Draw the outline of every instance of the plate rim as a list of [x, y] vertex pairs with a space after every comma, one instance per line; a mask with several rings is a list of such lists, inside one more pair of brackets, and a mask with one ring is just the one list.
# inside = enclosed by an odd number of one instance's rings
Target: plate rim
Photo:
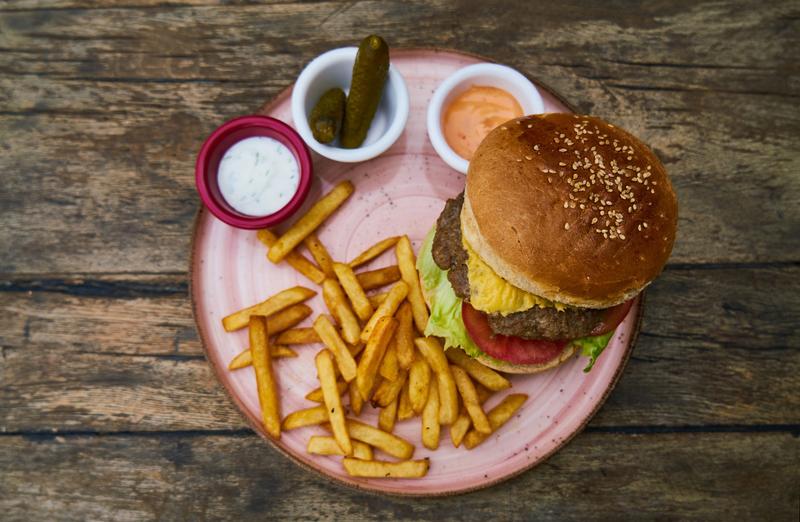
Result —
[[[206, 361], [212, 367], [216, 381], [216, 385], [221, 387], [240, 415], [254, 432], [280, 454], [302, 468], [313, 473], [330, 482], [361, 492], [372, 494], [403, 498], [434, 498], [461, 495], [489, 488], [514, 478], [542, 464], [572, 441], [577, 435], [583, 432], [588, 424], [602, 407], [618, 383], [632, 353], [639, 335], [643, 318], [646, 289], [641, 291], [637, 297], [635, 322], [624, 354], [611, 380], [593, 409], [576, 429], [540, 458], [533, 462], [509, 473], [467, 488], [433, 492], [411, 492], [387, 491], [377, 486], [370, 486], [338, 476], [331, 475], [301, 460], [264, 433], [260, 428], [245, 412], [245, 404], [224, 383], [223, 374], [227, 369], [216, 363], [209, 353], [205, 335], [198, 319], [194, 280], [195, 248], [202, 218], [208, 211], [200, 202], [193, 218], [191, 241], [189, 245], [188, 290], [193, 320]], [[390, 50], [392, 56], [420, 53], [451, 54], [480, 60], [491, 63], [499, 63], [492, 59], [476, 53], [441, 47], [403, 47]], [[294, 81], [271, 99], [261, 105], [253, 114], [263, 114], [290, 95], [294, 86]], [[576, 108], [548, 85], [523, 71], [519, 71], [536, 85], [543, 88], [571, 111], [575, 114]]]

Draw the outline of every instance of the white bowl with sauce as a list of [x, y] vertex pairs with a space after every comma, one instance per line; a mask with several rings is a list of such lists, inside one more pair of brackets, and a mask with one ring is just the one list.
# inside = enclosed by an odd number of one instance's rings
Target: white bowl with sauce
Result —
[[409, 111], [409, 96], [405, 80], [395, 67], [390, 63], [389, 71], [380, 102], [364, 142], [359, 148], [349, 149], [340, 147], [338, 138], [329, 144], [320, 143], [313, 136], [308, 120], [310, 113], [321, 96], [329, 89], [338, 87], [349, 93], [353, 67], [358, 47], [347, 47], [332, 50], [322, 54], [313, 60], [303, 69], [293, 88], [291, 102], [292, 116], [295, 128], [307, 145], [318, 154], [335, 161], [351, 163], [365, 161], [375, 157], [386, 151], [398, 139], [406, 125]]
[[[469, 164], [468, 159], [458, 153], [446, 138], [444, 128], [444, 117], [450, 105], [474, 88], [489, 88], [498, 89], [516, 100], [521, 110], [519, 116], [543, 113], [544, 103], [535, 85], [523, 75], [514, 69], [503, 65], [487, 63], [481, 63], [462, 68], [447, 78], [435, 91], [428, 106], [427, 117], [427, 131], [432, 144], [439, 156], [452, 168], [466, 175]], [[483, 135], [469, 140], [471, 145], [475, 145], [475, 141], [479, 142], [491, 128], [487, 126]], [[502, 121], [497, 121], [498, 125], [504, 121], [516, 117], [512, 115]]]

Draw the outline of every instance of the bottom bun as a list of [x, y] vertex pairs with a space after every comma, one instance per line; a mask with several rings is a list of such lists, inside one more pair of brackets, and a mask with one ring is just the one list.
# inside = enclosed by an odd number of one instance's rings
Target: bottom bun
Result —
[[559, 356], [545, 363], [537, 364], [517, 364], [492, 357], [482, 352], [478, 354], [473, 358], [485, 366], [501, 372], [515, 374], [533, 374], [552, 369], [568, 360], [575, 355], [577, 348], [576, 344], [571, 343], [567, 345]]

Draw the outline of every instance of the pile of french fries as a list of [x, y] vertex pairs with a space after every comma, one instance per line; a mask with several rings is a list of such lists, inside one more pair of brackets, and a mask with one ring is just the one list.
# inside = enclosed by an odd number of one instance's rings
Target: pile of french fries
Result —
[[[315, 230], [346, 201], [355, 189], [348, 180], [337, 185], [280, 237], [267, 230], [258, 231], [258, 238], [269, 248], [267, 258], [275, 264], [284, 261], [319, 287], [329, 313], [314, 318], [312, 327], [296, 327], [313, 312], [304, 302], [318, 293], [302, 286], [285, 289], [264, 301], [227, 316], [222, 322], [226, 332], [248, 327], [250, 346], [231, 360], [229, 370], [254, 367], [264, 427], [268, 434], [278, 440], [282, 431], [317, 425], [328, 431], [328, 436], [312, 435], [306, 448], [310, 454], [343, 456], [342, 463], [348, 475], [360, 477], [416, 478], [427, 475], [430, 459], [412, 460], [416, 447], [412, 443], [392, 433], [396, 423], [419, 415], [422, 446], [432, 450], [439, 448], [442, 426], [448, 426], [453, 446], [476, 447], [507, 422], [527, 399], [525, 394], [510, 394], [487, 413], [482, 406], [494, 393], [511, 387], [509, 380], [455, 348], [445, 351], [437, 338], [423, 336], [429, 312], [422, 295], [413, 249], [407, 236], [390, 237], [376, 243], [348, 263], [334, 262]], [[320, 387], [309, 392], [305, 398], [316, 405], [282, 416], [272, 359], [298, 356], [292, 347], [323, 344], [314, 358]], [[356, 271], [391, 248], [395, 250], [397, 265], [366, 271]], [[376, 427], [357, 420], [367, 402], [380, 410]], [[297, 250], [301, 243], [310, 252], [313, 262]], [[373, 458], [375, 449], [396, 460]]]

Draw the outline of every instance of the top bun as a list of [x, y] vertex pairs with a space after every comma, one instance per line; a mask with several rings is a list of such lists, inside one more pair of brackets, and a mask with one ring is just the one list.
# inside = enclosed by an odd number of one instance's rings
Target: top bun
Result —
[[470, 162], [461, 219], [464, 238], [482, 259], [501, 276], [516, 287], [551, 300], [577, 307], [608, 308], [634, 297], [660, 273], [672, 250], [677, 226], [677, 199], [663, 165], [648, 147], [629, 133], [596, 117], [554, 113], [522, 117], [498, 126], [483, 140]]

